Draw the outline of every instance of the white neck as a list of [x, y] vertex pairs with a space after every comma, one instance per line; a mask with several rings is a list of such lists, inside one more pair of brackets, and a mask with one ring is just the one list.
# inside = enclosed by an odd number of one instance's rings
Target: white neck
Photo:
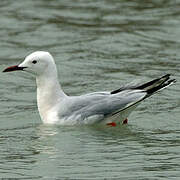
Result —
[[48, 111], [52, 110], [57, 104], [59, 102], [66, 97], [66, 96], [61, 87], [58, 81], [57, 73], [56, 68], [52, 71], [49, 71], [48, 69], [41, 75], [36, 77], [37, 89], [37, 99], [38, 109], [42, 120], [44, 121], [48, 121], [47, 119], [48, 115]]

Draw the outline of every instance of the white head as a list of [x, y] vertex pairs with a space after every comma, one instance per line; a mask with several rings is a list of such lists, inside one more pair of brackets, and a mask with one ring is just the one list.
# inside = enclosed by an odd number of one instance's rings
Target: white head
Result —
[[50, 74], [47, 72], [53, 73], [51, 74], [57, 73], [56, 66], [54, 60], [52, 56], [49, 52], [41, 51], [36, 51], [27, 56], [23, 62], [18, 65], [14, 66], [11, 66], [5, 69], [3, 72], [8, 72], [12, 71], [21, 70], [31, 73], [37, 76], [41, 76], [43, 74]]

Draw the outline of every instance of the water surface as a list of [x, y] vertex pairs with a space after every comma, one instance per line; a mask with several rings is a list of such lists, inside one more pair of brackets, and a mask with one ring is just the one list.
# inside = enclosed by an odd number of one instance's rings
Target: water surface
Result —
[[38, 114], [36, 102], [36, 87], [34, 77], [24, 73], [17, 72], [5, 74], [1, 73], [0, 80], [0, 158], [0, 178], [37, 179], [123, 179], [134, 180], [149, 179], [153, 180], [158, 179], [180, 179], [180, 125], [179, 121], [180, 115], [179, 109], [180, 101], [179, 97], [180, 63], [180, 15], [179, 11], [180, 1], [161, 0], [145, 1], [136, 0], [132, 1], [126, 0], [119, 1], [97, 0], [83, 0], [50, 1], [43, 0], [35, 1], [31, 0], [27, 1], [0, 1], [0, 8], [1, 13], [0, 20], [0, 62], [1, 72], [5, 67], [21, 62], [27, 54], [37, 50], [47, 50], [55, 57], [61, 83], [66, 93], [72, 95], [77, 95], [94, 91], [114, 90], [124, 83], [140, 79], [146, 81], [169, 72], [178, 80], [176, 84], [161, 92], [142, 103], [129, 118], [129, 125], [116, 128], [93, 126], [74, 127], [49, 126], [43, 125]]

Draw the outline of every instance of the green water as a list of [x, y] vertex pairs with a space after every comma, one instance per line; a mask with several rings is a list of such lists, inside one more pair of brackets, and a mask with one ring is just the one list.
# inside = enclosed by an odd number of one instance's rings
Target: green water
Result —
[[180, 1], [164, 0], [143, 1], [137, 0], [110, 0], [76, 0], [68, 0], [64, 1], [56, 0], [50, 1], [44, 0], [8, 1], [0, 1], [0, 72], [6, 67], [21, 62], [27, 54], [37, 50], [50, 51], [55, 58], [58, 69], [60, 81], [66, 93], [70, 95], [76, 95], [96, 91], [114, 90], [124, 83], [139, 79], [148, 80], [169, 72], [178, 80], [176, 84], [164, 90], [142, 103], [129, 118], [129, 125], [117, 128], [95, 126], [71, 127], [51, 126], [43, 125], [40, 119], [36, 103], [36, 87], [34, 77], [21, 72], [7, 73], [1, 73], [0, 80], [0, 178], [37, 179], [106, 179], [149, 180], [180, 179], [180, 113], [179, 109], [180, 103], [179, 92], [180, 70]]

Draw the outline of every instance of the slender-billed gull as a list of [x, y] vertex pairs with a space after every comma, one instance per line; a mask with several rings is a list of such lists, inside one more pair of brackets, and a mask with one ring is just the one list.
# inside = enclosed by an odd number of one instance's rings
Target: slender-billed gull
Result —
[[99, 123], [114, 126], [118, 124], [123, 124], [127, 122], [127, 118], [130, 113], [136, 108], [139, 103], [153, 94], [158, 91], [167, 87], [175, 82], [175, 79], [170, 79], [170, 75], [168, 74], [141, 85], [129, 85], [123, 86], [116, 90], [109, 92], [96, 92], [88, 94], [77, 96], [67, 96], [63, 91], [58, 81], [58, 76], [57, 72], [56, 65], [52, 56], [49, 52], [37, 51], [27, 56], [23, 62], [18, 65], [6, 68], [3, 72], [7, 72], [21, 70], [35, 75], [36, 79], [37, 89], [37, 102], [38, 108], [41, 118], [44, 123], [53, 124], [71, 125], [78, 124], [90, 124]]

